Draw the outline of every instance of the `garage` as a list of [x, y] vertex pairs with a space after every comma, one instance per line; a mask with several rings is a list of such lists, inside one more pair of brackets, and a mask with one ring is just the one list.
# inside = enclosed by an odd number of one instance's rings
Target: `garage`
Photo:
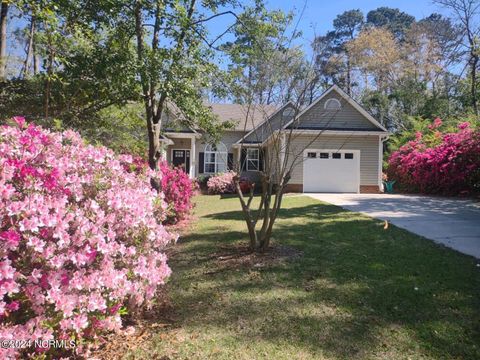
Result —
[[360, 150], [347, 150], [309, 149], [304, 152], [303, 173], [304, 182], [303, 187], [303, 192], [322, 192], [345, 193], [358, 193], [360, 188]]

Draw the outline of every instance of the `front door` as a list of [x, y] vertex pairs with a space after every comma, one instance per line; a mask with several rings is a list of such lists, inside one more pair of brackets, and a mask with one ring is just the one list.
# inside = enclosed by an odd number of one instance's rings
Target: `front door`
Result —
[[181, 167], [188, 175], [190, 168], [190, 151], [188, 150], [173, 150], [172, 161], [173, 166], [176, 167]]

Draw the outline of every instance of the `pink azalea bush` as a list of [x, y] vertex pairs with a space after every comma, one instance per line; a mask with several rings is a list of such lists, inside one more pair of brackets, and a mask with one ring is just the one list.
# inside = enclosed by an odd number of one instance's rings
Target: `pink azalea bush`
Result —
[[[159, 171], [161, 175], [161, 186], [166, 206], [163, 223], [169, 225], [176, 224], [183, 220], [187, 219], [191, 212], [194, 206], [193, 201], [193, 197], [197, 189], [196, 183], [190, 179], [187, 173], [180, 168], [175, 168], [171, 166], [164, 160], [159, 163]], [[144, 174], [148, 169], [148, 163], [142, 158], [137, 156], [132, 158], [131, 162], [123, 164], [126, 171], [138, 174]]]
[[390, 156], [388, 163], [388, 176], [390, 180], [396, 180], [399, 186], [406, 191], [436, 194], [456, 194], [476, 192], [480, 191], [480, 132], [471, 128], [468, 122], [459, 123], [457, 132], [443, 134], [437, 129], [442, 123], [440, 119], [436, 119], [429, 128], [429, 133], [417, 133], [415, 139], [410, 141]]
[[226, 171], [228, 172], [218, 174], [213, 176], [208, 179], [207, 184], [208, 194], [224, 194], [235, 193], [236, 191], [235, 185], [233, 180], [236, 173], [233, 171]]
[[[132, 158], [127, 156], [119, 157], [106, 148], [85, 145], [79, 135], [72, 131], [54, 133], [25, 122], [23, 118], [16, 117], [17, 126], [0, 126], [0, 338], [22, 340], [75, 339], [80, 345], [104, 332], [121, 330], [121, 312], [151, 302], [159, 285], [163, 284], [171, 272], [166, 262], [167, 258], [162, 251], [165, 245], [175, 239], [160, 222], [165, 211], [165, 202], [149, 185], [149, 172], [140, 175], [125, 171], [124, 166], [132, 162]], [[0, 351], [1, 358], [25, 356], [32, 351], [42, 352], [49, 349], [2, 349]], [[82, 345], [76, 348], [77, 352], [85, 352], [87, 348]]]

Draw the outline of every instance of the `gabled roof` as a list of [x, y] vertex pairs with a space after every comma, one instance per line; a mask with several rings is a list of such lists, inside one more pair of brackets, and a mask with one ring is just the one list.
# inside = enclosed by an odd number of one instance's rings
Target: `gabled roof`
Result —
[[[249, 110], [247, 105], [237, 104], [206, 104], [219, 119], [222, 122], [233, 122], [235, 127], [231, 130], [240, 131], [250, 131], [255, 128], [274, 113], [277, 108], [273, 105], [267, 105], [265, 104], [252, 106]], [[248, 119], [246, 118], [248, 113]]]
[[[261, 123], [273, 113], [275, 112], [277, 106], [264, 104], [252, 105], [249, 110], [248, 105], [236, 104], [219, 104], [205, 103], [205, 106], [210, 108], [214, 115], [218, 117], [219, 121], [223, 123], [228, 122], [233, 123], [233, 128], [226, 130], [235, 131], [250, 131]], [[196, 130], [191, 127], [178, 124], [175, 120], [183, 117], [182, 113], [174, 103], [168, 102], [166, 105], [167, 115], [162, 124], [162, 130], [171, 132], [190, 133], [196, 133]]]
[[[287, 107], [291, 107], [296, 108], [295, 104], [291, 101], [288, 102], [280, 107], [270, 115], [267, 117], [254, 128], [251, 130], [240, 139], [235, 144], [248, 143], [250, 142], [246, 141], [244, 140], [250, 136], [250, 135], [254, 133], [268, 121], [282, 111]], [[274, 131], [279, 129], [272, 129]], [[263, 141], [258, 141], [260, 142], [264, 141], [262, 140]]]
[[324, 92], [324, 93], [303, 110], [293, 119], [284, 126], [283, 129], [287, 129], [295, 120], [299, 120], [303, 114], [304, 114], [310, 109], [320, 102], [323, 98], [333, 91], [335, 91], [351, 105], [355, 109], [377, 128], [384, 132], [388, 132], [386, 128], [383, 126], [369, 113], [359, 104], [350, 96], [346, 93], [339, 87], [337, 85], [333, 85]]

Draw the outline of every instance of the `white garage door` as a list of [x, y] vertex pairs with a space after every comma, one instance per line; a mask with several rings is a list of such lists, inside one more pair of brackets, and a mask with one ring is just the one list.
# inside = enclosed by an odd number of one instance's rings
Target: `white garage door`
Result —
[[303, 186], [304, 192], [348, 192], [355, 193], [359, 192], [360, 180], [360, 150], [315, 150], [307, 150], [304, 152], [303, 175]]

